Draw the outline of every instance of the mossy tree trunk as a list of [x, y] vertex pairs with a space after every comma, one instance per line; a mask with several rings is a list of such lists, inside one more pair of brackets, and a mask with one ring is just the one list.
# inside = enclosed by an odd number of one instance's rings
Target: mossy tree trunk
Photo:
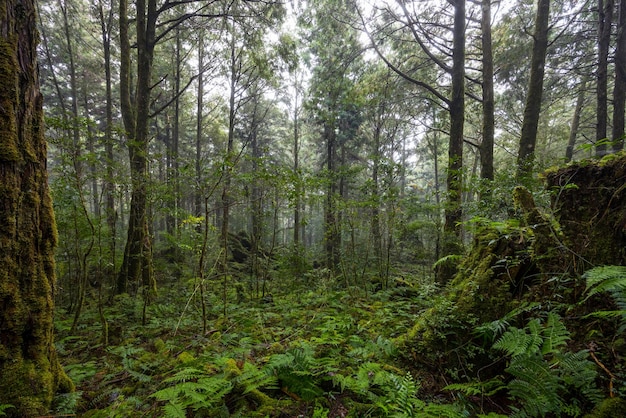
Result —
[[53, 254], [57, 239], [55, 223], [46, 172], [46, 146], [43, 129], [42, 97], [40, 93], [36, 57], [37, 38], [35, 5], [32, 0], [4, 0], [0, 5], [0, 377], [0, 404], [10, 404], [15, 407], [4, 412], [16, 416], [37, 416], [47, 413], [56, 392], [72, 390], [72, 384], [62, 370], [58, 362], [53, 343], [53, 301], [55, 270]]
[[156, 0], [140, 0], [136, 1], [137, 65], [137, 79], [136, 94], [133, 101], [131, 95], [130, 43], [128, 33], [128, 2], [124, 0], [120, 2], [120, 40], [121, 44], [120, 83], [122, 116], [126, 131], [131, 172], [132, 190], [127, 238], [124, 254], [117, 281], [117, 294], [128, 292], [129, 285], [143, 285], [147, 291], [154, 293], [156, 288], [152, 264], [152, 246], [148, 223], [148, 198], [149, 130], [148, 126], [150, 107], [151, 79], [154, 49], [156, 42], [155, 30], [158, 14]]

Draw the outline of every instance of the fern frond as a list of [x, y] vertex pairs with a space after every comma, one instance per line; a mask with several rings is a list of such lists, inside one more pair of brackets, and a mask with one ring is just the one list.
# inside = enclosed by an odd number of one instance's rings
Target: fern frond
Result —
[[541, 351], [543, 355], [549, 354], [558, 353], [562, 347], [566, 346], [567, 342], [570, 338], [570, 333], [567, 329], [559, 316], [553, 313], [549, 313], [545, 326], [542, 331], [543, 341]]
[[605, 292], [610, 293], [619, 309], [608, 311], [597, 311], [588, 315], [603, 318], [608, 318], [621, 317], [621, 323], [618, 332], [623, 332], [626, 328], [626, 266], [604, 266], [594, 268], [586, 272], [583, 276], [587, 282], [587, 296], [585, 300], [597, 294]]
[[618, 293], [623, 295], [626, 290], [626, 266], [602, 266], [591, 269], [582, 276], [586, 279], [587, 285], [586, 291], [587, 295], [586, 299], [599, 293], [606, 292], [613, 294]]
[[167, 418], [186, 418], [186, 414], [184, 409], [180, 403], [176, 402], [169, 402], [163, 409], [164, 413], [165, 413], [164, 417]]
[[180, 370], [172, 376], [167, 378], [162, 382], [167, 383], [178, 383], [185, 382], [198, 379], [207, 375], [205, 371], [195, 368], [191, 367], [187, 367]]
[[529, 323], [528, 327], [531, 332], [527, 334], [526, 330], [513, 327], [506, 332], [494, 343], [493, 348], [504, 351], [512, 357], [534, 352], [539, 348], [542, 342], [537, 320], [533, 320]]
[[475, 396], [480, 395], [489, 397], [504, 389], [505, 385], [500, 378], [494, 378], [484, 382], [478, 382], [456, 383], [448, 385], [443, 388], [445, 390], [461, 392], [467, 396]]
[[259, 370], [254, 364], [245, 362], [241, 374], [234, 379], [235, 382], [241, 384], [244, 388], [244, 394], [259, 389], [278, 389], [278, 380], [276, 376], [264, 370]]

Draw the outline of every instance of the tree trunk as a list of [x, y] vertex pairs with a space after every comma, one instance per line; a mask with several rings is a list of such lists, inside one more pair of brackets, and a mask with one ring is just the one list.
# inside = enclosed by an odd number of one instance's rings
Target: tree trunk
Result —
[[337, 156], [336, 149], [336, 133], [333, 125], [328, 120], [324, 126], [324, 135], [326, 142], [327, 173], [328, 181], [325, 209], [325, 215], [324, 234], [326, 253], [326, 266], [331, 272], [336, 273], [339, 266], [339, 250], [340, 240], [336, 202], [338, 190], [337, 180], [336, 165]]
[[596, 156], [603, 156], [606, 152], [607, 127], [608, 111], [608, 100], [607, 96], [608, 74], [608, 60], [614, 0], [598, 0], [598, 54], [597, 77], [596, 142]]
[[110, 32], [112, 24], [112, 9], [109, 9], [108, 13], [105, 18], [104, 7], [101, 0], [98, 7], [101, 29], [106, 85], [106, 120], [104, 138], [106, 159], [105, 163], [106, 171], [103, 187], [105, 203], [106, 221], [109, 231], [109, 265], [106, 270], [115, 271], [116, 235], [116, 218], [114, 188], [114, 170], [113, 128], [113, 102], [111, 68], [111, 45]]
[[534, 163], [534, 154], [536, 143], [543, 91], [543, 87], [545, 67], [545, 61], [548, 44], [549, 18], [550, 8], [550, 0], [538, 0], [533, 39], [533, 47], [531, 59], [530, 79], [524, 112], [519, 148], [517, 163], [517, 179], [521, 180], [528, 177], [532, 174]]
[[[200, 217], [208, 210], [202, 207], [203, 201], [206, 201], [203, 196], [202, 177], [202, 147], [203, 125], [203, 118], [204, 74], [204, 35], [201, 30], [199, 34], [198, 45], [198, 58], [197, 99], [196, 132], [195, 157], [195, 166], [196, 186], [194, 194], [195, 198], [195, 216]], [[208, 219], [204, 221], [209, 222]]]
[[482, 87], [483, 100], [482, 107], [483, 117], [482, 126], [483, 136], [481, 145], [479, 149], [481, 160], [481, 178], [493, 181], [494, 177], [493, 157], [494, 143], [495, 117], [494, 114], [494, 74], [492, 44], [491, 27], [491, 0], [482, 0], [482, 16], [481, 23], [483, 60], [482, 79], [483, 82]]
[[[444, 256], [458, 254], [462, 251], [462, 232], [460, 224], [462, 220], [462, 179], [463, 157], [463, 139], [465, 115], [465, 19], [465, 0], [455, 0], [454, 5], [453, 56], [452, 79], [452, 91], [449, 103], [450, 123], [450, 133], [448, 154], [447, 181], [447, 199], [445, 207], [444, 237], [442, 250]], [[445, 282], [452, 278], [457, 268], [445, 262], [437, 271], [438, 281]]]
[[585, 94], [587, 79], [584, 79], [580, 88], [577, 98], [574, 111], [572, 118], [569, 137], [568, 144], [566, 150], [565, 161], [570, 162], [573, 157], [573, 153], [577, 135], [580, 124], [580, 120], [584, 104]]
[[618, 25], [616, 42], [615, 61], [615, 81], [613, 93], [613, 127], [612, 131], [613, 149], [616, 153], [624, 148], [625, 122], [626, 88], [626, 0], [619, 1], [618, 18]]
[[36, 28], [36, 15], [33, 0], [5, 0], [0, 5], [0, 139], [0, 246], [0, 377], [0, 404], [10, 404], [15, 406], [5, 411], [11, 417], [46, 415], [56, 392], [73, 391], [73, 386], [59, 365], [53, 342], [53, 317], [55, 281], [54, 249], [57, 242], [56, 226], [47, 182], [46, 153], [43, 124], [42, 97], [40, 93], [36, 57], [38, 34]]
[[293, 133], [293, 154], [294, 158], [293, 167], [295, 184], [295, 188], [294, 192], [295, 196], [294, 209], [294, 223], [293, 240], [294, 248], [297, 250], [300, 245], [300, 228], [301, 222], [300, 218], [301, 214], [302, 186], [301, 181], [299, 161], [300, 144], [299, 117], [300, 109], [299, 102], [300, 84], [298, 78], [298, 74], [296, 74], [294, 84], [295, 98], [294, 96]]
[[148, 155], [148, 124], [150, 104], [151, 75], [155, 42], [155, 31], [157, 14], [156, 0], [138, 0], [136, 4], [137, 10], [137, 78], [136, 101], [132, 107], [130, 96], [130, 46], [127, 38], [123, 39], [123, 32], [127, 36], [127, 11], [121, 9], [127, 5], [126, 0], [120, 0], [120, 20], [121, 56], [120, 86], [122, 97], [122, 112], [127, 135], [132, 187], [127, 239], [124, 256], [117, 283], [117, 293], [127, 292], [129, 282], [156, 290], [151, 263], [151, 240], [148, 226], [147, 209]]

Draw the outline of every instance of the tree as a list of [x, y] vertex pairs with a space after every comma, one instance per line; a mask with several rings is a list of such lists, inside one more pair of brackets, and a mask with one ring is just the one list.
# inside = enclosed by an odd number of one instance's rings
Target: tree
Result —
[[596, 97], [597, 101], [596, 114], [596, 155], [601, 156], [606, 153], [608, 106], [607, 88], [608, 82], [608, 61], [612, 20], [614, 4], [614, 0], [598, 0], [598, 59], [596, 76], [597, 82], [597, 87]]
[[320, 139], [324, 149], [320, 150], [324, 167], [323, 172], [325, 186], [324, 207], [324, 239], [326, 262], [326, 267], [335, 274], [339, 272], [341, 261], [341, 246], [342, 246], [340, 201], [344, 194], [344, 171], [341, 162], [346, 160], [343, 151], [348, 140], [353, 139], [357, 126], [353, 126], [358, 118], [358, 110], [355, 105], [357, 93], [355, 85], [356, 73], [361, 66], [361, 47], [358, 41], [356, 30], [343, 23], [342, 17], [347, 15], [347, 6], [340, 1], [315, 1], [310, 16], [311, 32], [308, 39], [310, 50], [316, 61], [309, 89], [308, 108], [320, 129]]
[[[425, 24], [421, 15], [422, 8], [413, 3], [396, 0], [401, 13], [388, 6], [383, 11], [385, 22], [377, 34], [369, 34], [372, 44], [378, 54], [389, 67], [401, 77], [413, 84], [427, 94], [434, 105], [444, 107], [448, 112], [450, 124], [448, 149], [447, 184], [447, 198], [445, 206], [444, 240], [442, 250], [444, 255], [458, 254], [461, 250], [462, 192], [463, 147], [464, 141], [465, 109], [465, 77], [466, 0], [456, 0], [448, 2], [453, 6], [452, 14], [447, 9], [447, 5], [439, 6], [430, 5], [429, 9], [436, 8], [436, 12], [430, 10], [432, 20]], [[391, 55], [384, 54], [383, 43], [389, 40], [400, 45], [407, 44], [407, 39], [411, 39], [410, 45], [415, 45], [414, 51], [399, 56], [406, 58], [404, 64], [395, 64]], [[436, 77], [436, 79], [450, 79], [448, 86], [440, 86], [437, 82], [426, 79], [440, 72], [444, 73], [446, 77]], [[454, 269], [440, 269], [438, 273], [440, 280], [450, 279]], [[413, 76], [414, 68], [424, 69], [430, 67], [432, 71], [422, 75]], [[400, 33], [408, 31], [406, 38], [393, 39]], [[389, 20], [397, 22], [396, 26], [388, 24]], [[448, 21], [435, 21], [440, 16]], [[361, 19], [365, 28], [365, 20], [361, 14]], [[376, 37], [382, 38], [377, 42]], [[441, 34], [442, 30], [448, 33]]]
[[616, 152], [622, 150], [624, 146], [625, 124], [626, 86], [626, 0], [619, 1], [618, 18], [618, 23], [616, 39], [615, 62], [615, 78], [613, 94], [613, 125], [612, 130], [613, 150]]
[[479, 148], [481, 159], [481, 177], [488, 180], [494, 180], [493, 154], [495, 130], [494, 78], [494, 70], [492, 44], [491, 21], [491, 0], [482, 0], [481, 7], [482, 14], [481, 21], [481, 28], [482, 62], [483, 66], [482, 71], [482, 109], [483, 113], [482, 134], [482, 141]]
[[38, 38], [36, 27], [34, 2], [29, 0], [5, 0], [0, 7], [0, 86], [0, 195], [2, 199], [0, 206], [0, 376], [0, 404], [10, 404], [15, 407], [8, 412], [15, 416], [35, 416], [47, 414], [55, 393], [73, 391], [73, 385], [60, 367], [53, 342], [53, 317], [55, 282], [54, 250], [57, 242], [56, 226], [47, 182], [46, 161], [46, 143], [44, 137], [42, 97], [39, 90], [39, 80], [36, 53]]
[[543, 90], [546, 54], [548, 45], [549, 17], [550, 9], [550, 0], [538, 0], [535, 19], [535, 23], [533, 35], [533, 47], [531, 60], [530, 79], [526, 99], [517, 162], [517, 178], [522, 179], [527, 177], [532, 173], [534, 160], [534, 156]]

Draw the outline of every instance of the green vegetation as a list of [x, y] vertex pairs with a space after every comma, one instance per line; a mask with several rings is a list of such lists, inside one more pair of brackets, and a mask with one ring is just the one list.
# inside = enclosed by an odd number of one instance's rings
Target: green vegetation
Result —
[[[107, 347], [101, 343], [102, 331], [96, 304], [87, 305], [76, 334], [69, 333], [73, 317], [57, 314], [57, 348], [79, 392], [56, 398], [56, 413], [73, 413], [88, 417], [164, 416], [169, 417], [215, 417], [230, 416], [255, 417], [302, 416], [397, 417], [534, 416], [582, 416], [607, 396], [597, 384], [605, 379], [586, 349], [577, 349], [563, 318], [539, 304], [527, 304], [490, 322], [470, 321], [457, 292], [441, 296], [441, 289], [429, 279], [407, 275], [389, 289], [357, 297], [358, 289], [345, 289], [308, 278], [288, 284], [271, 282], [272, 299], [247, 298], [228, 307], [228, 316], [224, 318], [221, 295], [209, 293], [205, 298], [209, 328], [202, 334], [202, 304], [192, 282], [171, 284], [160, 290], [160, 296], [146, 309], [147, 325], [140, 325], [144, 307], [142, 299], [123, 295], [103, 310], [117, 342]], [[614, 385], [617, 394], [623, 391], [624, 374], [618, 373]], [[431, 334], [414, 335], [420, 326], [426, 327]], [[590, 296], [601, 289], [591, 284]], [[229, 297], [237, 299], [236, 288]]]

